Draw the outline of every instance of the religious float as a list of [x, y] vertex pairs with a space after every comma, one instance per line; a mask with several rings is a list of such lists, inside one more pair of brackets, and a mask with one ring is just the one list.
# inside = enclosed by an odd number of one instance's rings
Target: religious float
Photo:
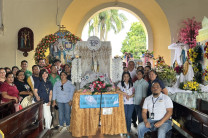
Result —
[[[102, 42], [96, 36], [92, 36], [86, 41], [81, 41], [77, 42], [75, 50], [75, 58], [72, 62], [72, 83], [76, 84], [77, 89], [78, 91], [74, 94], [73, 101], [73, 105], [71, 117], [71, 128], [72, 135], [77, 137], [95, 135], [99, 126], [101, 129], [101, 134], [108, 134], [113, 135], [115, 134], [126, 133], [126, 125], [119, 120], [125, 119], [123, 103], [123, 96], [115, 92], [115, 88], [114, 83], [120, 81], [122, 74], [123, 70], [122, 65], [122, 61], [121, 57], [114, 57], [112, 60], [111, 51], [111, 43], [107, 41]], [[81, 127], [84, 127], [84, 129], [80, 130]], [[106, 127], [111, 126], [113, 127]]]
[[74, 51], [76, 42], [81, 40], [81, 39], [70, 32], [66, 30], [64, 26], [60, 26], [60, 29], [56, 33], [45, 36], [37, 46], [36, 50], [35, 48], [35, 53], [34, 58], [37, 64], [39, 58], [40, 60], [41, 58], [46, 60], [46, 64], [48, 65], [52, 64], [55, 59], [60, 59], [63, 65], [64, 64], [71, 63], [71, 62], [75, 57]]
[[[76, 137], [96, 135], [98, 129], [100, 126], [102, 134], [115, 134], [126, 133], [126, 124], [119, 120], [125, 120], [123, 101], [123, 95], [116, 93], [114, 83], [120, 82], [123, 70], [122, 65], [122, 57], [114, 57], [112, 60], [111, 52], [112, 54], [111, 42], [107, 41], [102, 42], [95, 36], [90, 37], [87, 41], [83, 41], [79, 38], [73, 34], [66, 30], [61, 26], [59, 31], [54, 34], [49, 35], [44, 37], [38, 45], [35, 52], [35, 58], [34, 56], [36, 62], [41, 58], [45, 59], [47, 63], [48, 67], [50, 67], [54, 60], [57, 59], [61, 60], [62, 64], [71, 64], [72, 67], [71, 72], [71, 76], [72, 82], [76, 87], [76, 92], [74, 93], [72, 107], [73, 105], [71, 116], [70, 131], [72, 132], [72, 136]], [[109, 125], [113, 127], [105, 127]]]

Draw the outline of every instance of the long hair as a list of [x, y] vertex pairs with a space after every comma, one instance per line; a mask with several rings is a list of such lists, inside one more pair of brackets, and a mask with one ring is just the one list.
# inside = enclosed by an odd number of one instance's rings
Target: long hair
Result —
[[[39, 74], [39, 78], [41, 82], [43, 80], [42, 76], [44, 73], [45, 71], [48, 75], [48, 71], [45, 69], [41, 69]], [[48, 78], [47, 79], [48, 81]]]
[[125, 83], [124, 85], [124, 80], [123, 79], [125, 74], [128, 74], [129, 75], [129, 79], [128, 84], [129, 82], [129, 88], [133, 87], [133, 84], [131, 76], [129, 72], [123, 72], [121, 82], [122, 87], [126, 88]]

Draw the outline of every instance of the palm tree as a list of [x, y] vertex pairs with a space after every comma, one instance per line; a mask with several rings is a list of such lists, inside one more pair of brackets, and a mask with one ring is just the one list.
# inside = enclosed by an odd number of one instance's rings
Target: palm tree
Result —
[[92, 32], [94, 34], [92, 35], [98, 36], [100, 33], [100, 40], [102, 41], [106, 41], [108, 36], [108, 32], [112, 29], [113, 29], [115, 34], [120, 32], [124, 27], [123, 21], [124, 23], [127, 19], [124, 14], [118, 12], [118, 10], [112, 9], [110, 10], [108, 10], [101, 12], [93, 17], [89, 22], [89, 28], [88, 35], [89, 37]]

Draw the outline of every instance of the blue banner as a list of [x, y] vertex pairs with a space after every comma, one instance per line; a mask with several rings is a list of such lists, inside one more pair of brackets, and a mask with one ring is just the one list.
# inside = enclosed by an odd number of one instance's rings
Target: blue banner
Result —
[[[80, 108], [100, 108], [100, 103], [101, 95], [80, 95]], [[117, 94], [103, 94], [102, 96], [102, 100], [101, 107], [103, 108], [118, 107], [119, 107], [119, 95]]]

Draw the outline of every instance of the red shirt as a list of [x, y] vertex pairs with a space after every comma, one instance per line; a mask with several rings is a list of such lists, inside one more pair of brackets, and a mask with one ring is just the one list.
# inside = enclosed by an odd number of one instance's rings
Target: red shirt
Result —
[[[17, 97], [18, 99], [19, 93], [19, 92], [16, 86], [14, 85], [12, 86], [6, 82], [4, 82], [1, 87], [0, 90], [2, 92], [8, 92], [6, 93], [10, 96]], [[2, 97], [2, 101], [5, 102], [11, 101], [9, 100], [11, 99], [6, 99]]]

